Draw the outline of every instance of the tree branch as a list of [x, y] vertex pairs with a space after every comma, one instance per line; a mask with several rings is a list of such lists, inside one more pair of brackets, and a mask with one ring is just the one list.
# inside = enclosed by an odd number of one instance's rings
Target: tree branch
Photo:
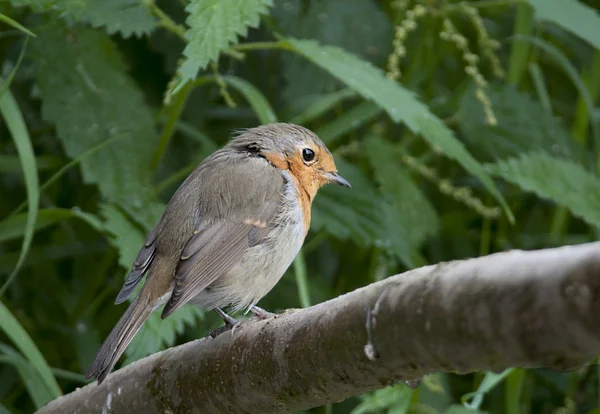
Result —
[[503, 369], [509, 367], [547, 367], [565, 369], [581, 365], [600, 353], [600, 242], [530, 252], [512, 251], [474, 259], [428, 266], [394, 276], [310, 308], [291, 311], [267, 321], [248, 320], [232, 334], [227, 332], [213, 339], [201, 339], [153, 355], [115, 372], [99, 387], [94, 383], [49, 403], [40, 413], [81, 413], [186, 412], [289, 412], [338, 401], [407, 379], [414, 379], [435, 371], [466, 372]]

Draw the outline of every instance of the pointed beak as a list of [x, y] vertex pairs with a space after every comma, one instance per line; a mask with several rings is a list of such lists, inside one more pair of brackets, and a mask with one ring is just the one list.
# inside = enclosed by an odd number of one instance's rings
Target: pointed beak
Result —
[[325, 174], [324, 172], [324, 176], [329, 182], [333, 183], [349, 188], [351, 188], [351, 184], [345, 179], [336, 173], [332, 172], [326, 172]]

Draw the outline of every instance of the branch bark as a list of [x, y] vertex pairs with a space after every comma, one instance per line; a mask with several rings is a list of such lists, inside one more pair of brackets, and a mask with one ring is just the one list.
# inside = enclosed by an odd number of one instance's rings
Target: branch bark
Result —
[[266, 321], [247, 320], [233, 333], [227, 332], [213, 339], [200, 339], [150, 356], [113, 373], [100, 387], [94, 383], [49, 403], [38, 413], [137, 413], [290, 412], [333, 402], [436, 371], [467, 372], [504, 369], [510, 367], [546, 367], [568, 369], [581, 365], [600, 353], [600, 242], [581, 245], [527, 252], [517, 250], [479, 258], [424, 267], [391, 277], [307, 309], [290, 311]]

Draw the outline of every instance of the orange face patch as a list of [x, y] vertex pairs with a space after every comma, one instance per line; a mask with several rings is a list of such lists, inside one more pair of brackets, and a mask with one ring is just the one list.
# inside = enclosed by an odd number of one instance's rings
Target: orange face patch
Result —
[[268, 153], [262, 153], [263, 156], [273, 165], [277, 168], [282, 170], [286, 170], [289, 169], [288, 161], [280, 154], [275, 152], [270, 152]]

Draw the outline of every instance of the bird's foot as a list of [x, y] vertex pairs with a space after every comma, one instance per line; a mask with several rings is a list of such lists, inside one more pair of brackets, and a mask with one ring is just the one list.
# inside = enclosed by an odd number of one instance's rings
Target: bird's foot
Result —
[[276, 314], [268, 311], [260, 307], [256, 306], [252, 306], [250, 310], [254, 313], [255, 316], [263, 320], [278, 316]]
[[214, 309], [224, 321], [225, 325], [215, 329], [208, 333], [213, 338], [227, 331], [231, 330], [233, 336], [234, 331], [241, 323], [226, 313], [218, 307]]

